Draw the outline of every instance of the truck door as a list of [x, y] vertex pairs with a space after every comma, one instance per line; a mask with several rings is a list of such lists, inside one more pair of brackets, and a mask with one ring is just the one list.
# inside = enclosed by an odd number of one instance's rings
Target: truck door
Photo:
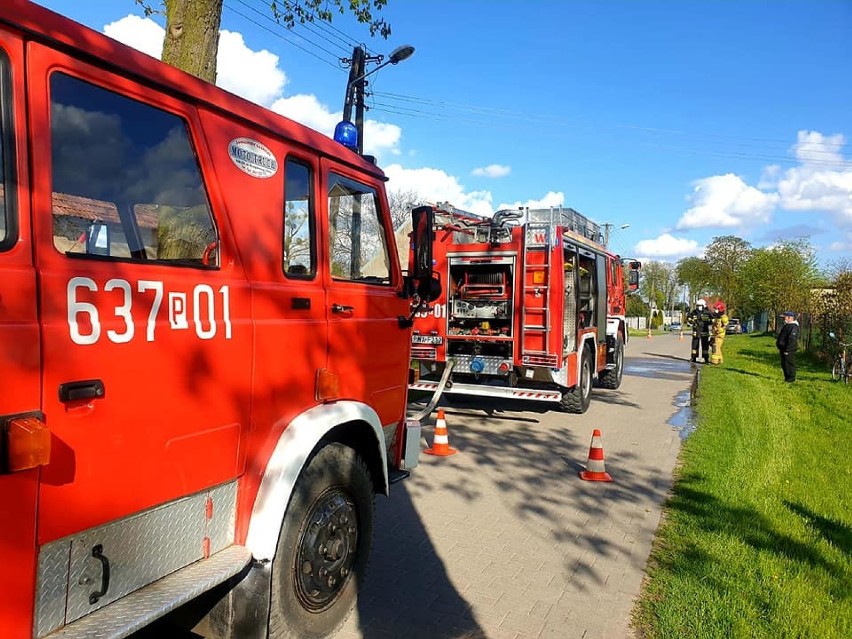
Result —
[[396, 422], [402, 415], [407, 383], [409, 332], [399, 326], [398, 317], [408, 315], [408, 300], [399, 296], [400, 270], [396, 253], [392, 248], [392, 229], [386, 199], [380, 182], [361, 180], [326, 161], [323, 173], [327, 203], [328, 245], [327, 302], [329, 329], [328, 370], [338, 375], [341, 397], [362, 401], [374, 407], [384, 426]]
[[33, 413], [40, 408], [40, 350], [37, 317], [36, 277], [33, 266], [28, 194], [23, 49], [22, 41], [0, 25], [0, 366], [4, 387], [0, 395], [0, 534], [0, 562], [5, 576], [0, 587], [0, 633], [9, 637], [29, 636], [32, 616], [35, 567], [36, 510], [39, 469], [25, 464], [13, 469], [9, 463], [13, 461], [6, 434], [11, 417]]
[[[200, 129], [194, 109], [178, 100], [37, 45], [29, 45], [31, 130], [40, 132], [32, 141], [34, 235], [43, 348], [43, 408], [53, 437], [51, 462], [43, 471], [39, 499], [39, 544], [48, 543], [234, 479], [242, 471], [238, 445], [248, 423], [250, 364], [249, 296], [223, 218], [214, 214], [215, 192], [203, 179], [201, 166], [210, 167], [205, 145], [195, 136]], [[161, 519], [149, 528], [136, 521], [130, 548], [167, 540], [170, 553], [157, 553], [153, 563], [174, 559], [189, 531], [170, 528], [175, 523]], [[89, 611], [86, 593], [77, 593], [72, 573], [66, 622], [72, 621], [72, 598], [83, 596], [82, 615]], [[112, 581], [120, 580], [121, 570], [140, 558], [120, 557]], [[198, 559], [202, 540], [194, 537], [192, 552]], [[129, 547], [116, 543], [111, 551], [120, 553]], [[157, 568], [147, 567], [150, 578], [157, 578]]]

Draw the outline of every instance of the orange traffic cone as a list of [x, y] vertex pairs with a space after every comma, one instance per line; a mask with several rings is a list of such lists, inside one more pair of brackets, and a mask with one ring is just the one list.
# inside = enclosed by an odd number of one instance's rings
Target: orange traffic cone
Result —
[[443, 409], [439, 409], [436, 421], [432, 447], [425, 450], [424, 453], [436, 456], [449, 456], [459, 452], [449, 446], [448, 432]]
[[586, 470], [579, 473], [581, 479], [588, 481], [598, 481], [611, 482], [612, 478], [605, 470], [604, 457], [604, 453], [601, 441], [601, 433], [599, 429], [594, 429], [591, 442]]
[[684, 337], [682, 329], [679, 334], [679, 341], [683, 341]]
[[647, 339], [652, 339], [652, 332], [650, 326], [649, 326], [647, 335]]

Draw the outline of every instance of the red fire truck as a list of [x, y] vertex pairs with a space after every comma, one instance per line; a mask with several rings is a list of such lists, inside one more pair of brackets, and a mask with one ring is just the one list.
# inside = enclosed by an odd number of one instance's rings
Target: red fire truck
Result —
[[[622, 382], [624, 346], [628, 338], [625, 320], [625, 286], [621, 259], [602, 245], [600, 227], [571, 208], [498, 211], [491, 219], [456, 210], [448, 204], [435, 207], [436, 233], [434, 253], [435, 269], [446, 283], [444, 293], [426, 310], [418, 313], [412, 338], [413, 390], [557, 402], [568, 412], [583, 413], [589, 406], [593, 381], [606, 388], [617, 389]], [[630, 262], [630, 289], [638, 287], [639, 262]]]
[[[317, 637], [331, 634], [350, 613], [371, 544], [374, 497], [418, 462], [419, 423], [405, 420], [411, 311], [406, 293], [418, 286], [398, 268], [383, 174], [373, 163], [328, 138], [24, 0], [4, 0], [0, 9], [0, 358], [4, 385], [0, 400], [0, 638], [124, 637], [201, 594], [214, 592], [209, 637]], [[420, 277], [431, 289], [431, 249], [419, 236], [433, 233], [428, 215], [414, 225]]]

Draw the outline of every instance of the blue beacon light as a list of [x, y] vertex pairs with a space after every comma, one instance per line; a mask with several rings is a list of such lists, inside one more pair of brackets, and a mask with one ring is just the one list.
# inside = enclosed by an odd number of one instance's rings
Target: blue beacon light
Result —
[[350, 149], [350, 150], [357, 151], [358, 145], [358, 133], [357, 129], [353, 123], [347, 120], [343, 120], [335, 126], [333, 139], [337, 142]]

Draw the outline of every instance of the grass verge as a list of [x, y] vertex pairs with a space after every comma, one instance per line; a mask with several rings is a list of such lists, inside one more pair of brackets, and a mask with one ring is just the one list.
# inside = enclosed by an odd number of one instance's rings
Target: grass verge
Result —
[[739, 637], [775, 639], [852, 637], [852, 386], [831, 382], [827, 366], [799, 355], [797, 383], [785, 384], [772, 336], [737, 335], [725, 340], [725, 365], [703, 368], [697, 393], [697, 430], [684, 443], [674, 485], [651, 553], [646, 581], [634, 612], [634, 625], [639, 635], [650, 639]]

